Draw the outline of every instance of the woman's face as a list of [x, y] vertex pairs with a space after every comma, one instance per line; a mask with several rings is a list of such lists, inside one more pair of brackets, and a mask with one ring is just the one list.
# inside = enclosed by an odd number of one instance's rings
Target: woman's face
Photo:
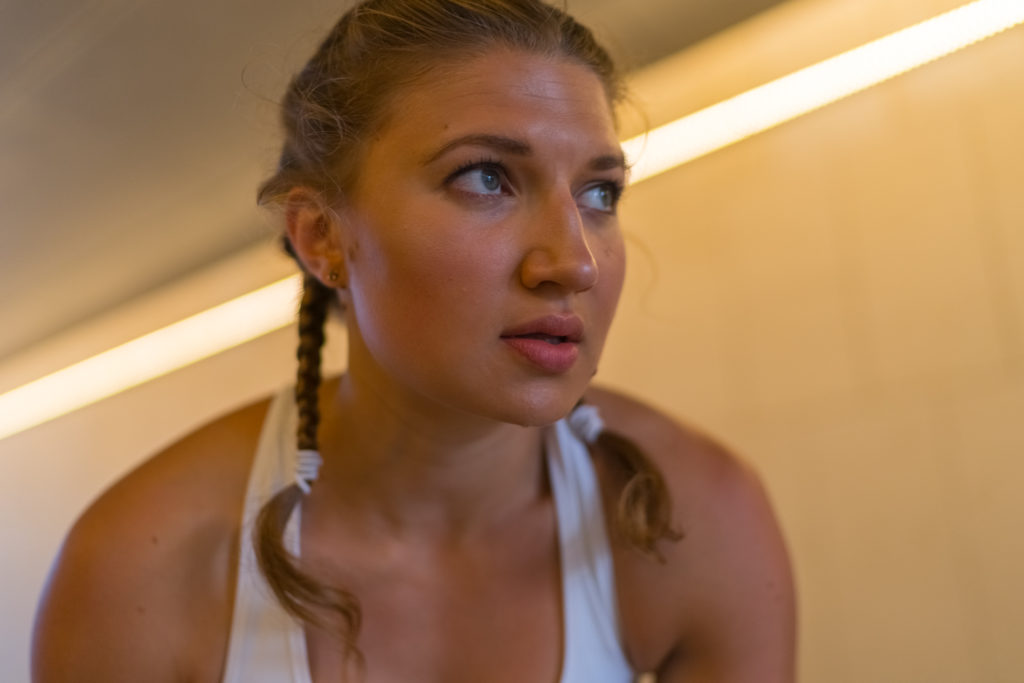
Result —
[[575, 62], [498, 48], [422, 80], [397, 97], [385, 126], [368, 145], [355, 185], [339, 211], [348, 280], [347, 314], [350, 331], [350, 375], [385, 397], [525, 425], [547, 424], [565, 415], [582, 394], [596, 369], [624, 278], [624, 249], [615, 208], [626, 175], [610, 109], [598, 76]]

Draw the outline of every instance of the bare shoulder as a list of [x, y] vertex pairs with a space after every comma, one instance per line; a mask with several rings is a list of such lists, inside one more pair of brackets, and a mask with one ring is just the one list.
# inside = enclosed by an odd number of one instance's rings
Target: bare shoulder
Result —
[[37, 614], [32, 654], [33, 679], [36, 683], [87, 682], [203, 680], [209, 678], [204, 670], [217, 666], [208, 654], [226, 634], [230, 610], [230, 583], [246, 482], [267, 405], [263, 400], [214, 421], [144, 462], [105, 492], [80, 516], [68, 535], [53, 568]]
[[794, 679], [795, 619], [795, 595], [788, 554], [767, 493], [754, 469], [714, 439], [634, 399], [612, 391], [594, 388], [586, 398], [601, 409], [607, 427], [633, 440], [663, 476], [672, 502], [674, 527], [684, 535], [678, 542], [662, 541], [663, 563], [625, 547], [617, 547], [615, 563], [621, 615], [627, 647], [639, 666], [659, 670], [659, 681], [712, 681], [782, 683]]
[[685, 529], [687, 520], [699, 510], [714, 508], [726, 515], [735, 510], [733, 496], [752, 499], [763, 498], [763, 490], [753, 469], [735, 454], [710, 436], [634, 398], [613, 390], [594, 387], [587, 394], [587, 400], [599, 408], [607, 429], [629, 438], [657, 468], [669, 488], [676, 510], [675, 521]]

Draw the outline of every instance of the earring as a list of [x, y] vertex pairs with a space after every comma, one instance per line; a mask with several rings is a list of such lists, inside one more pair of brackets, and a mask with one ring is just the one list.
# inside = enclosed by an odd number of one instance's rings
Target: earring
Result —
[[328, 280], [332, 282], [332, 283], [336, 283], [339, 279], [340, 275], [337, 269], [332, 269], [328, 274]]

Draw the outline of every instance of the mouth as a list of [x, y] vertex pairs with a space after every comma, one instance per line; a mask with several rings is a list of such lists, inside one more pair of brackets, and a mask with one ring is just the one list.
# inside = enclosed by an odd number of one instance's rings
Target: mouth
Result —
[[541, 341], [554, 345], [565, 343], [569, 341], [568, 336], [556, 336], [539, 333], [531, 333], [529, 334], [506, 336], [505, 338], [529, 339]]
[[504, 331], [500, 336], [505, 339], [514, 338], [543, 341], [550, 344], [577, 343], [581, 342], [583, 338], [584, 327], [580, 317], [573, 315], [548, 315], [522, 324], [516, 325]]
[[561, 374], [571, 369], [578, 358], [580, 342], [583, 338], [583, 323], [577, 316], [562, 316], [550, 315], [511, 328], [502, 333], [501, 338], [514, 353], [529, 366], [548, 374]]

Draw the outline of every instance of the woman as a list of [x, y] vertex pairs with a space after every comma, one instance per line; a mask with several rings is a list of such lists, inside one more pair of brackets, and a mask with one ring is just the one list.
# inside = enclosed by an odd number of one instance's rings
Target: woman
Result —
[[[624, 250], [615, 209], [627, 175], [612, 116], [622, 90], [610, 60], [584, 27], [538, 0], [367, 0], [345, 15], [291, 86], [284, 104], [285, 140], [279, 171], [261, 188], [261, 202], [282, 208], [288, 248], [307, 274], [300, 316], [299, 374], [295, 391], [222, 417], [149, 461], [102, 496], [78, 521], [67, 540], [40, 610], [33, 659], [37, 683], [100, 681], [548, 681], [617, 683], [651, 670], [662, 681], [781, 682], [793, 679], [793, 596], [787, 558], [768, 503], [753, 474], [719, 446], [631, 399], [590, 386], [624, 278]], [[335, 304], [345, 312], [350, 347], [347, 374], [320, 386], [319, 359], [324, 315]]]

